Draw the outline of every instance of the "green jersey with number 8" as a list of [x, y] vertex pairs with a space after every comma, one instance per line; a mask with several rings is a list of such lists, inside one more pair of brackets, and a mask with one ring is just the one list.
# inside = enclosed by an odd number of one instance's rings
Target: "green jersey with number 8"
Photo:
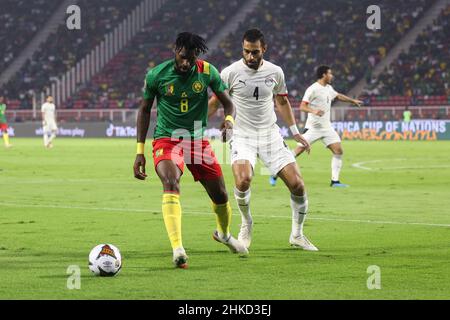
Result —
[[221, 79], [218, 71], [214, 66], [205, 61], [198, 60], [188, 73], [184, 75], [180, 74], [175, 71], [175, 60], [171, 59], [150, 70], [146, 76], [143, 96], [145, 100], [157, 99], [157, 122], [154, 134], [154, 139], [165, 137], [171, 137], [176, 129], [176, 135], [181, 135], [189, 133], [192, 138], [201, 139], [207, 125], [208, 105], [208, 93], [207, 88], [210, 87], [214, 93], [219, 94], [228, 88]]

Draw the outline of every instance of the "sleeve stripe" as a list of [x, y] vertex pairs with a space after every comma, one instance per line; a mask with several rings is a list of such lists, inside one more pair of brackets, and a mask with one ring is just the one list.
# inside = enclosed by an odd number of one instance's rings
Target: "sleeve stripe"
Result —
[[290, 96], [286, 93], [287, 94], [277, 94], [277, 96], [287, 97]]

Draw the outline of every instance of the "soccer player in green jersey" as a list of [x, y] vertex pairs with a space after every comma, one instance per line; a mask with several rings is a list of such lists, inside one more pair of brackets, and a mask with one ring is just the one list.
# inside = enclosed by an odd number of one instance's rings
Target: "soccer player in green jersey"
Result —
[[157, 101], [157, 123], [154, 134], [153, 149], [154, 166], [163, 186], [162, 210], [165, 225], [173, 250], [173, 261], [176, 267], [186, 268], [188, 258], [182, 243], [181, 226], [180, 179], [183, 173], [185, 163], [196, 181], [200, 181], [211, 199], [214, 212], [216, 213], [217, 229], [213, 235], [215, 240], [228, 246], [233, 253], [248, 254], [248, 249], [230, 234], [231, 210], [221, 168], [208, 141], [202, 137], [207, 124], [208, 104], [207, 88], [210, 87], [224, 107], [225, 119], [223, 126], [223, 140], [227, 140], [233, 127], [235, 109], [216, 68], [207, 62], [198, 59], [199, 55], [207, 51], [205, 40], [199, 36], [188, 32], [179, 33], [174, 46], [175, 58], [162, 63], [149, 71], [145, 80], [143, 101], [139, 110], [137, 122], [137, 154], [134, 166], [134, 177], [143, 181], [147, 177], [145, 170], [146, 160], [144, 154], [144, 146], [150, 121], [150, 113], [155, 97]]
[[2, 133], [4, 142], [6, 148], [8, 148], [12, 146], [9, 142], [9, 137], [7, 129], [8, 129], [8, 126], [6, 118], [6, 105], [4, 100], [5, 100], [3, 96], [0, 96], [0, 133]]

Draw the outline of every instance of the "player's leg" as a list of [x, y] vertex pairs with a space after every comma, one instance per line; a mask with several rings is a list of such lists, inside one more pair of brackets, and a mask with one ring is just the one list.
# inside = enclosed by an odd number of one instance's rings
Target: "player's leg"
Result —
[[305, 250], [312, 251], [319, 251], [308, 239], [303, 232], [303, 228], [308, 212], [308, 199], [303, 179], [296, 163], [291, 163], [284, 167], [278, 174], [290, 191], [291, 193], [291, 197], [290, 201], [292, 213], [292, 228], [290, 238], [290, 242], [292, 246], [299, 247]]
[[156, 170], [163, 186], [162, 211], [165, 225], [173, 251], [174, 258], [174, 262], [177, 267], [183, 268], [187, 268], [187, 256], [183, 247], [182, 241], [181, 220], [182, 212], [180, 202], [180, 185], [181, 171], [172, 160], [165, 160], [158, 163]]
[[196, 152], [197, 148], [191, 148], [191, 162], [186, 164], [193, 176], [195, 181], [200, 181], [211, 199], [213, 210], [216, 215], [217, 228], [213, 236], [215, 240], [228, 246], [233, 253], [247, 254], [248, 250], [238, 241], [231, 236], [230, 229], [232, 211], [225, 185], [222, 170], [208, 141], [201, 141], [202, 145], [201, 150], [201, 154]]
[[331, 171], [331, 182], [330, 186], [337, 188], [347, 187], [349, 186], [340, 182], [340, 173], [342, 168], [343, 162], [343, 150], [340, 138], [334, 129], [330, 129], [327, 134], [323, 139], [324, 143], [327, 147], [332, 152]]
[[303, 180], [295, 159], [279, 133], [276, 134], [272, 140], [268, 143], [266, 148], [261, 148], [258, 152], [261, 159], [271, 172], [277, 174], [283, 181], [290, 191], [290, 201], [292, 217], [292, 228], [290, 238], [290, 244], [311, 251], [317, 251], [316, 247], [310, 243], [303, 233], [303, 227], [308, 209], [308, 199]]
[[10, 143], [9, 139], [8, 130], [7, 132], [8, 125], [6, 124], [0, 124], [0, 132], [2, 132], [2, 135], [5, 147], [8, 148], [12, 146]]
[[180, 179], [183, 173], [183, 167], [182, 154], [171, 152], [175, 146], [175, 143], [170, 142], [170, 139], [161, 139], [153, 141], [153, 154], [156, 173], [160, 179], [163, 187], [162, 208], [164, 222], [173, 251], [173, 261], [176, 267], [183, 268], [187, 268], [187, 256], [183, 247], [182, 240], [181, 222], [182, 212], [180, 202]]
[[225, 185], [223, 176], [215, 179], [207, 179], [199, 180], [204, 187], [212, 201], [212, 206], [216, 216], [217, 228], [213, 235], [214, 240], [224, 244], [229, 248], [231, 252], [241, 254], [248, 254], [247, 248], [239, 241], [232, 237], [230, 230], [232, 211]]
[[240, 137], [234, 137], [230, 143], [231, 147], [231, 155], [232, 169], [235, 182], [234, 195], [241, 217], [241, 225], [238, 240], [240, 241], [248, 248], [250, 247], [253, 228], [253, 221], [250, 208], [251, 190], [251, 183], [254, 173], [254, 169], [257, 157], [257, 150], [256, 146], [258, 142], [248, 138]]
[[43, 125], [43, 137], [44, 147], [48, 148], [49, 144], [49, 131], [48, 124], [44, 124], [46, 125]]
[[[309, 144], [311, 145], [316, 142], [319, 138], [318, 133], [313, 130], [305, 129], [302, 134]], [[291, 151], [294, 157], [295, 158], [299, 157], [306, 149], [305, 148], [302, 144], [298, 143], [296, 147]], [[269, 179], [269, 183], [273, 186], [275, 187], [278, 176], [276, 175], [272, 175]]]
[[56, 125], [54, 125], [53, 127], [52, 125], [51, 131], [50, 138], [49, 136], [48, 143], [51, 148], [52, 147], [52, 143], [53, 141], [56, 137], [56, 131], [57, 133]]

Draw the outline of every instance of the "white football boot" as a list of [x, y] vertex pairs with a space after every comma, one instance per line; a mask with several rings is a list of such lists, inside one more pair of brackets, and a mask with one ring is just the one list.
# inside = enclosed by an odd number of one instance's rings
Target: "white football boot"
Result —
[[219, 238], [218, 231], [213, 232], [213, 239], [225, 245], [229, 248], [232, 253], [236, 253], [240, 255], [247, 255], [249, 252], [247, 248], [238, 240], [237, 240], [230, 235], [228, 239], [224, 239], [220, 237]]
[[313, 245], [306, 236], [294, 237], [291, 234], [289, 242], [290, 242], [291, 246], [298, 248], [300, 248], [307, 251], [319, 251], [318, 248]]
[[186, 269], [188, 268], [187, 259], [188, 261], [188, 256], [187, 256], [185, 251], [184, 248], [180, 247], [181, 248], [178, 248], [173, 251], [173, 262], [176, 268]]
[[247, 248], [249, 248], [251, 244], [253, 227], [253, 222], [252, 222], [248, 224], [241, 224], [240, 233], [239, 231], [238, 240]]

